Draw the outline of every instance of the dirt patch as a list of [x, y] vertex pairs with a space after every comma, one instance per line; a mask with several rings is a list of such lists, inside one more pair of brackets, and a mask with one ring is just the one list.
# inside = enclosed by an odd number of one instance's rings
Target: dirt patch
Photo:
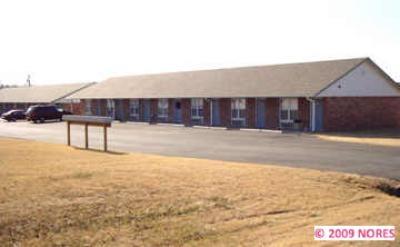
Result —
[[400, 138], [389, 138], [369, 137], [354, 137], [344, 136], [324, 135], [317, 135], [316, 134], [317, 138], [328, 141], [342, 142], [349, 143], [353, 143], [371, 145], [383, 146], [396, 147], [400, 147]]

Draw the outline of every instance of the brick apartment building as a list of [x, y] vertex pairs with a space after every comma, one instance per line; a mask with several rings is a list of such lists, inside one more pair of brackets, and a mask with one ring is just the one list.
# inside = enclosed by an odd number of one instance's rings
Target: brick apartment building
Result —
[[186, 125], [222, 126], [232, 128], [291, 129], [309, 131], [340, 131], [389, 128], [400, 128], [400, 87], [381, 69], [369, 58], [354, 59], [236, 68], [120, 77], [111, 78], [73, 94], [68, 99], [82, 99], [81, 107], [84, 114], [110, 116], [119, 121], [138, 121], [158, 123], [180, 123]]
[[27, 109], [30, 105], [47, 104], [53, 104], [59, 106], [59, 107], [72, 112], [76, 114], [82, 114], [81, 109], [82, 109], [80, 101], [76, 100], [66, 99], [66, 97], [83, 89], [89, 86], [93, 85], [93, 83], [75, 83], [73, 84], [64, 84], [54, 85], [23, 87], [8, 88], [4, 88], [0, 90], [0, 114], [9, 110], [14, 109]]

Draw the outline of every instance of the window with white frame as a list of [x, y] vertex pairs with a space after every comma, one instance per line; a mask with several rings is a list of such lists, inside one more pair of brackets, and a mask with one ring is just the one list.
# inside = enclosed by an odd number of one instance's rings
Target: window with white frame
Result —
[[286, 124], [293, 124], [294, 122], [298, 117], [298, 99], [296, 98], [283, 98], [281, 100], [280, 119], [281, 123]]
[[202, 120], [203, 118], [203, 99], [201, 98], [195, 98], [191, 99], [191, 116], [192, 120]]
[[91, 101], [92, 100], [89, 99], [85, 100], [85, 115], [90, 115], [92, 114], [91, 109]]
[[115, 104], [114, 100], [111, 99], [107, 99], [107, 109], [106, 107], [107, 112], [107, 116], [114, 118], [115, 118]]
[[138, 120], [139, 118], [139, 99], [131, 99], [129, 102], [129, 114], [132, 119]]
[[157, 114], [158, 118], [164, 119], [168, 118], [168, 99], [159, 99], [158, 102], [158, 112]]
[[246, 100], [243, 98], [236, 98], [231, 100], [231, 117], [232, 123], [233, 125], [237, 125], [244, 126], [245, 124], [245, 118], [246, 104]]

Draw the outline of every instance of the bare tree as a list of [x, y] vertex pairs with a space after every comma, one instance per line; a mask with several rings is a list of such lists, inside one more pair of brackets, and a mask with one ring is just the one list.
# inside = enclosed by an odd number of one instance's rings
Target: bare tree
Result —
[[0, 82], [0, 89], [5, 88], [14, 88], [19, 86], [15, 84], [4, 84]]

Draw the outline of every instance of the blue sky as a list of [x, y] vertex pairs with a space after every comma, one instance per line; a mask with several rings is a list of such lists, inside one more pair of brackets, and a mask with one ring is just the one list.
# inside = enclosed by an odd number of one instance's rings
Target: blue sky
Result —
[[36, 1], [11, 0], [0, 2], [0, 83], [16, 83], [22, 85], [25, 81], [27, 74], [31, 74], [33, 84], [69, 83], [87, 81], [99, 81], [114, 76], [162, 72], [284, 63], [369, 56], [395, 80], [400, 82], [400, 0], [362, 1], [340, 0], [334, 1], [318, 0], [288, 1], [261, 1], [251, 0], [245, 1], [207, 0], [199, 1], [181, 0], [159, 1], [152, 0], [142, 1], [106, 1], [78, 0], [62, 1], [38, 0]]

